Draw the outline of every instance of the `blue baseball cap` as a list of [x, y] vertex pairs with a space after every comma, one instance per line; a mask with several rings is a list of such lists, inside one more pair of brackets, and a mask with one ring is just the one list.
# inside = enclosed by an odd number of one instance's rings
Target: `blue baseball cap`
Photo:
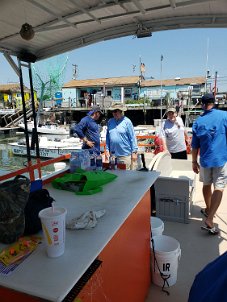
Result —
[[88, 115], [91, 115], [96, 112], [101, 112], [99, 113], [103, 114], [103, 112], [99, 106], [94, 106], [90, 109], [92, 110], [88, 112]]
[[202, 96], [202, 104], [207, 104], [214, 103], [215, 102], [215, 98], [213, 94], [211, 93], [207, 94], [206, 94]]

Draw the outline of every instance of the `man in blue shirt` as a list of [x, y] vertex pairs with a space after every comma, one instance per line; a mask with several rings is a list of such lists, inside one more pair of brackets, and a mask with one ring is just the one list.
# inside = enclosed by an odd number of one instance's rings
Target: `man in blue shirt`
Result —
[[[218, 234], [218, 230], [214, 227], [213, 218], [221, 202], [223, 193], [227, 180], [227, 112], [214, 109], [215, 97], [211, 94], [205, 94], [202, 98], [202, 105], [204, 112], [193, 124], [192, 131], [193, 129], [192, 145], [192, 168], [195, 173], [200, 173], [200, 179], [203, 183], [203, 194], [206, 206], [206, 209], [202, 209], [201, 212], [206, 217], [204, 229], [208, 231], [212, 234]], [[200, 152], [200, 164], [196, 161]], [[212, 183], [214, 188], [212, 193]]]
[[118, 161], [123, 161], [126, 165], [126, 169], [131, 170], [136, 168], [135, 164], [137, 160], [137, 153], [138, 147], [133, 125], [130, 119], [124, 116], [123, 112], [127, 110], [123, 104], [115, 102], [117, 103], [113, 103], [110, 109], [113, 115], [113, 118], [110, 118], [107, 124], [106, 145], [106, 159], [109, 159], [110, 153], [114, 151], [116, 158], [117, 156]]
[[95, 154], [99, 153], [100, 151], [100, 127], [97, 122], [101, 116], [102, 112], [99, 106], [94, 106], [90, 112], [83, 118], [82, 118], [80, 122], [74, 126], [74, 129], [72, 129], [72, 132], [77, 134], [80, 139], [83, 140], [83, 144], [82, 149], [88, 149], [93, 150]]

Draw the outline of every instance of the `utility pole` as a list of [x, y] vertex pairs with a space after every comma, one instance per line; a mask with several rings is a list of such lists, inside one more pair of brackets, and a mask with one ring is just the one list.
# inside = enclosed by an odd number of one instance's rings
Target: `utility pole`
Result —
[[72, 64], [73, 68], [73, 79], [76, 80], [78, 76], [77, 74], [78, 70], [78, 65], [74, 64]]
[[161, 87], [161, 113], [160, 111], [161, 115], [161, 127], [162, 125], [162, 118], [163, 120], [162, 113], [162, 94], [163, 90], [162, 75], [162, 69], [163, 55], [161, 55], [160, 62], [160, 73]]
[[217, 77], [218, 73], [216, 70], [215, 74], [215, 78], [214, 87], [214, 92], [213, 90], [214, 98], [216, 96], [217, 92]]
[[205, 82], [205, 93], [207, 93], [207, 83], [209, 71], [208, 70], [208, 59], [209, 45], [209, 37], [207, 40], [207, 48], [206, 63], [206, 67]]

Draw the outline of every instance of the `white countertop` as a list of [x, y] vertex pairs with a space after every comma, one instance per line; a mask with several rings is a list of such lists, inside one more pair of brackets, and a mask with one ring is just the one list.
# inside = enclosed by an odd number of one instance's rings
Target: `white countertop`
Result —
[[[133, 210], [146, 192], [158, 177], [159, 173], [152, 171], [146, 172], [132, 171], [114, 171], [118, 176], [114, 181], [103, 186], [103, 192], [92, 195], [84, 196], [78, 196], [71, 192], [54, 189], [51, 185], [45, 186], [49, 191], [51, 196], [55, 199], [57, 204], [67, 208], [67, 216], [66, 220], [79, 216], [87, 210], [95, 210], [106, 209], [105, 215], [98, 220], [98, 223], [94, 229], [86, 230], [66, 230], [66, 240], [65, 253], [61, 256], [57, 258], [48, 258], [43, 244], [21, 264], [17, 268], [11, 275], [5, 276], [0, 275], [0, 286], [4, 286], [12, 289], [52, 301], [62, 301], [64, 298], [111, 239]], [[6, 246], [0, 243], [0, 249]]]

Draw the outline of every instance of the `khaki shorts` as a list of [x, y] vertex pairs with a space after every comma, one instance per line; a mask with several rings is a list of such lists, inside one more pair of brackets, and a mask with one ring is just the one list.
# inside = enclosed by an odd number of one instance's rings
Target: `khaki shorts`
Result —
[[138, 163], [131, 160], [131, 155], [127, 156], [120, 156], [116, 157], [118, 158], [118, 161], [124, 161], [124, 162], [126, 165], [126, 170], [136, 170], [137, 166], [135, 165]]
[[204, 185], [208, 185], [213, 184], [215, 189], [221, 189], [221, 190], [225, 188], [227, 181], [227, 162], [225, 165], [221, 167], [209, 168], [204, 168], [200, 166], [200, 175], [199, 179]]

